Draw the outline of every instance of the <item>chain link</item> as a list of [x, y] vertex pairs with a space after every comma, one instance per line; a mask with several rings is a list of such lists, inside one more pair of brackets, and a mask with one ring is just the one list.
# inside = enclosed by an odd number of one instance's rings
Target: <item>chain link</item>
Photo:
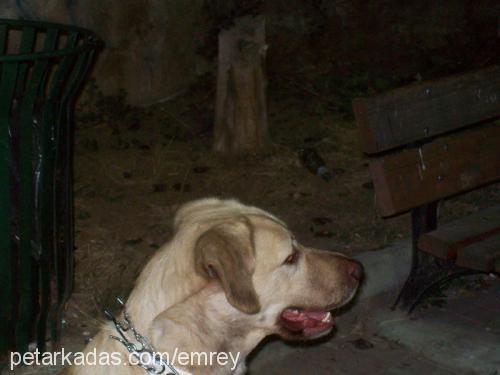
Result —
[[[111, 338], [121, 343], [127, 350], [131, 354], [136, 358], [138, 362], [137, 365], [143, 368], [148, 375], [179, 375], [179, 373], [174, 367], [164, 360], [160, 354], [155, 353], [154, 349], [147, 339], [137, 331], [133, 325], [130, 317], [125, 309], [125, 305], [122, 299], [118, 298], [117, 299], [118, 304], [123, 307], [123, 317], [124, 321], [118, 321], [108, 309], [104, 309], [104, 313], [107, 318], [112, 321], [119, 336], [110, 335]], [[137, 344], [130, 341], [130, 340], [125, 333], [130, 331], [132, 333]], [[149, 355], [149, 361], [144, 361], [144, 354]]]

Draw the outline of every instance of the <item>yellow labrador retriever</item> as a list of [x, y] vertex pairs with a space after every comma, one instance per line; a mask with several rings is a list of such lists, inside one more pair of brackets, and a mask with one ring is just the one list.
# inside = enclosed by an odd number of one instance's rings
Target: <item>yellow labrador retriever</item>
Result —
[[[175, 371], [180, 374], [244, 374], [246, 357], [265, 336], [277, 334], [286, 339], [313, 339], [329, 333], [336, 321], [329, 311], [345, 304], [353, 297], [362, 276], [361, 264], [340, 254], [308, 248], [298, 243], [282, 221], [261, 209], [244, 205], [234, 200], [222, 200], [213, 198], [195, 201], [182, 206], [175, 217], [173, 238], [159, 250], [146, 266], [138, 279], [125, 307], [136, 331], [145, 337], [157, 353], [166, 354]], [[113, 322], [105, 325], [85, 350], [86, 353], [120, 353], [123, 363], [79, 364], [67, 368], [63, 374], [82, 375], [126, 375], [155, 373], [144, 361], [131, 363], [128, 348], [110, 335], [119, 336]], [[197, 353], [197, 361], [175, 360], [175, 353]], [[227, 361], [215, 361], [212, 353], [223, 353]], [[211, 352], [212, 362], [205, 361]]]

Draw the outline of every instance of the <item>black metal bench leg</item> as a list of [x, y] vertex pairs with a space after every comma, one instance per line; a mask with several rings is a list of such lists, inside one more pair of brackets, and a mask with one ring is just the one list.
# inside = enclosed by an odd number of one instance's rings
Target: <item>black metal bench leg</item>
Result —
[[416, 295], [420, 294], [418, 290], [422, 285], [422, 275], [433, 261], [431, 256], [418, 250], [418, 242], [421, 235], [437, 228], [437, 213], [438, 201], [416, 208], [411, 211], [412, 229], [412, 261], [410, 273], [392, 308], [393, 310], [400, 304], [403, 309], [409, 308], [413, 305], [413, 301]]
[[435, 289], [443, 286], [454, 279], [469, 275], [485, 273], [484, 272], [461, 268], [456, 266], [454, 261], [448, 261], [439, 259], [419, 250], [418, 245], [419, 238], [424, 234], [437, 228], [437, 212], [438, 201], [412, 210], [412, 264], [410, 273], [392, 308], [393, 310], [399, 305], [410, 314], [424, 298]]

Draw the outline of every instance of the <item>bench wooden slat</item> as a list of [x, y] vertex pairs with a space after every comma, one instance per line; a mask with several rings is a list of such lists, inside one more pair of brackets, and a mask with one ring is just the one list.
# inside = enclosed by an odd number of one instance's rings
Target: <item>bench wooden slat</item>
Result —
[[494, 271], [495, 267], [495, 261], [500, 258], [500, 235], [495, 235], [477, 243], [470, 245], [458, 250], [457, 255], [456, 264], [459, 266], [481, 271], [490, 272]]
[[427, 203], [473, 189], [500, 180], [500, 124], [489, 124], [455, 134], [444, 136], [422, 146], [372, 159], [370, 163], [370, 171], [375, 186], [377, 205], [380, 214], [385, 217], [398, 214]]
[[452, 259], [456, 258], [461, 249], [471, 246], [476, 242], [500, 234], [500, 205], [486, 209], [452, 222], [444, 224], [436, 230], [422, 235], [419, 240], [418, 247], [421, 250], [443, 259]]
[[493, 119], [500, 116], [500, 66], [495, 66], [490, 68], [459, 76], [408, 86], [371, 98], [361, 98], [353, 100], [353, 108], [361, 136], [363, 151], [368, 154], [373, 154], [393, 149], [489, 119]]

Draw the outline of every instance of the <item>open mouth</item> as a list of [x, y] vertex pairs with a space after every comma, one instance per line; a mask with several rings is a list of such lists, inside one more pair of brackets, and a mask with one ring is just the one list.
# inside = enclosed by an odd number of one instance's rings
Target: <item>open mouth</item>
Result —
[[335, 319], [330, 312], [321, 310], [314, 310], [316, 311], [293, 308], [287, 308], [280, 314], [280, 325], [287, 330], [293, 333], [300, 334], [308, 337], [315, 336], [328, 332], [335, 324]]

